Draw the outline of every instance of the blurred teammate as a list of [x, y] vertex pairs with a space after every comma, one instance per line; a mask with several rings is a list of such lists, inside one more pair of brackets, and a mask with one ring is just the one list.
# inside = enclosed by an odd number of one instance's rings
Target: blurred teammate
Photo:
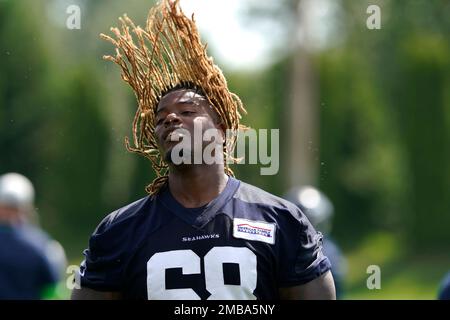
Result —
[[0, 299], [38, 299], [52, 297], [55, 287], [62, 276], [66, 264], [64, 251], [58, 242], [54, 241], [43, 231], [30, 222], [34, 219], [34, 189], [32, 183], [25, 177], [16, 173], [8, 173], [0, 177]]
[[438, 299], [441, 300], [450, 300], [450, 272], [449, 272], [442, 281], [440, 285], [438, 296]]
[[342, 297], [343, 293], [343, 284], [346, 272], [346, 260], [338, 246], [329, 234], [331, 230], [332, 222], [332, 217], [334, 213], [333, 205], [327, 197], [319, 190], [311, 186], [305, 186], [291, 188], [284, 197], [286, 199], [297, 205], [305, 214], [316, 230], [322, 232], [324, 236], [323, 245], [324, 254], [330, 259], [332, 271], [336, 289], [336, 296], [338, 299]]
[[[139, 105], [133, 125], [134, 147], [128, 149], [149, 159], [158, 177], [147, 189], [149, 195], [110, 214], [99, 225], [91, 237], [80, 272], [82, 288], [73, 290], [73, 299], [178, 299], [183, 300], [212, 299], [333, 299], [335, 295], [329, 261], [321, 252], [321, 234], [316, 232], [302, 212], [292, 204], [235, 178], [224, 157], [233, 151], [234, 139], [225, 137], [225, 130], [239, 130], [240, 111], [244, 111], [240, 99], [229, 91], [223, 74], [207, 55], [205, 46], [201, 43], [195, 23], [181, 12], [177, 1], [163, 1], [149, 13], [145, 31], [137, 26], [127, 17], [123, 17], [121, 29], [113, 28], [115, 39], [103, 35], [117, 47], [117, 56], [108, 58], [121, 66], [123, 79], [134, 89]], [[191, 163], [197, 146], [203, 152], [198, 163]], [[209, 133], [213, 134], [208, 141], [194, 139], [198, 128], [202, 139]], [[186, 147], [182, 151], [183, 162], [177, 162], [177, 149], [182, 145]], [[210, 146], [215, 147], [209, 150], [214, 157], [210, 163], [204, 156]], [[137, 36], [135, 43], [130, 31]]]

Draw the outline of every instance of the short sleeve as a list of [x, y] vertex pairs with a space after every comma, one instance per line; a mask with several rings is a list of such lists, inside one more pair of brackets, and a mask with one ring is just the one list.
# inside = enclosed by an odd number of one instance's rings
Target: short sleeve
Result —
[[111, 223], [113, 213], [104, 219], [99, 225], [89, 239], [89, 247], [83, 253], [85, 258], [80, 267], [80, 276], [81, 286], [100, 291], [120, 291], [122, 284], [122, 278], [124, 262], [126, 255], [126, 247], [127, 241], [124, 235], [127, 231], [124, 225]]
[[146, 231], [145, 232], [146, 225], [145, 220], [149, 209], [148, 205], [152, 204], [152, 198], [147, 196], [132, 203], [113, 212], [103, 219], [89, 239], [89, 246], [84, 252], [85, 258], [80, 267], [79, 277], [81, 286], [93, 289], [99, 291], [122, 291], [127, 282], [124, 278], [126, 267], [143, 237], [145, 237]]
[[279, 238], [279, 287], [287, 287], [299, 285], [307, 283], [319, 277], [331, 269], [331, 264], [329, 260], [323, 253], [322, 247], [323, 237], [321, 233], [315, 230], [304, 214], [299, 209], [295, 210], [293, 209], [280, 221], [278, 234]]

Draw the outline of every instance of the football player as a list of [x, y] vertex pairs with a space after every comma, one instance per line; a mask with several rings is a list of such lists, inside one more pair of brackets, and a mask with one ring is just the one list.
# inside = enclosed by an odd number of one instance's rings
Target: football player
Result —
[[54, 240], [33, 221], [36, 214], [34, 210], [34, 187], [29, 179], [19, 173], [9, 173], [0, 175], [0, 299], [44, 299], [57, 298], [56, 292], [57, 284], [61, 279], [65, 268], [65, 255], [64, 250], [60, 244]]
[[[314, 229], [302, 211], [293, 204], [235, 178], [226, 160], [233, 150], [235, 139], [226, 136], [226, 130], [237, 131], [240, 127], [240, 113], [245, 111], [238, 97], [229, 91], [223, 74], [206, 53], [206, 48], [201, 42], [194, 22], [183, 14], [177, 1], [164, 0], [150, 12], [145, 30], [138, 27], [124, 15], [121, 28], [112, 28], [115, 38], [102, 35], [117, 47], [116, 56], [106, 58], [117, 63], [122, 68], [122, 77], [134, 90], [139, 104], [133, 127], [133, 147], [126, 141], [129, 150], [143, 155], [149, 159], [158, 176], [147, 189], [149, 195], [110, 214], [100, 223], [90, 238], [80, 270], [81, 289], [73, 289], [72, 299], [181, 299], [186, 300], [209, 299], [335, 299], [335, 291], [328, 258], [322, 252], [322, 235]], [[213, 131], [219, 134], [207, 144], [213, 144], [212, 153], [217, 161], [192, 163], [196, 141], [186, 137], [194, 137], [199, 127], [202, 134]], [[207, 143], [201, 139], [200, 150], [205, 151]], [[187, 148], [178, 149], [183, 140], [187, 140]], [[185, 159], [181, 163], [174, 160], [177, 155]]]

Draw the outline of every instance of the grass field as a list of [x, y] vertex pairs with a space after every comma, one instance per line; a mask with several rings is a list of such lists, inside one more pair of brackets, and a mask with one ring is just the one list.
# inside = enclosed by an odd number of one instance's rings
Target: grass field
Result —
[[[346, 293], [343, 299], [436, 299], [440, 282], [448, 271], [450, 271], [450, 252], [434, 253], [413, 253], [406, 254], [398, 244], [394, 236], [387, 234], [377, 234], [372, 236], [366, 241], [356, 250], [347, 254], [348, 264], [348, 275], [346, 283]], [[367, 279], [370, 275], [366, 272], [368, 265], [379, 265], [381, 272], [381, 288], [369, 290], [366, 285]]]

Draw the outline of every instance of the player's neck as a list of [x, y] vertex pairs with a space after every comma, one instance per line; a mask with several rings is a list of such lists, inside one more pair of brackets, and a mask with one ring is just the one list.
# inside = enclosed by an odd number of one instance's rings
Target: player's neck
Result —
[[190, 166], [190, 169], [180, 170], [170, 170], [169, 177], [169, 188], [172, 194], [178, 202], [187, 208], [191, 208], [200, 207], [208, 203], [217, 197], [223, 190], [227, 184], [228, 178], [224, 173], [223, 166]]

